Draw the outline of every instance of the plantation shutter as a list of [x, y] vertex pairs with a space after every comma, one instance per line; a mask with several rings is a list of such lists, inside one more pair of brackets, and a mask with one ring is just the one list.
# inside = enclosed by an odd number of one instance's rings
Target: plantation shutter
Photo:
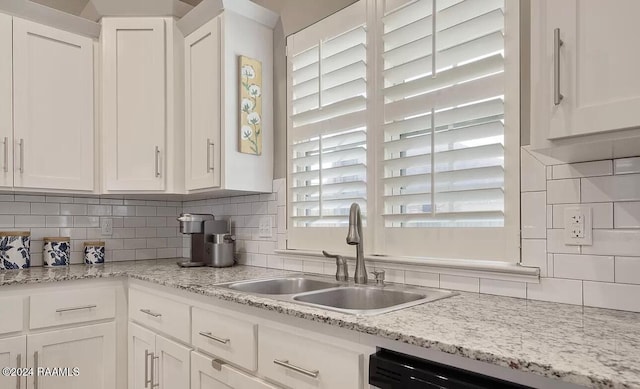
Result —
[[288, 164], [289, 207], [288, 248], [330, 249], [326, 242], [330, 241], [339, 246], [344, 246], [345, 227], [348, 222], [349, 207], [354, 202], [359, 203], [364, 216], [367, 211], [367, 53], [366, 1], [361, 1], [336, 13], [306, 29], [287, 38], [288, 77]]
[[[505, 0], [433, 0], [399, 1], [386, 1], [380, 33], [383, 68], [383, 121], [381, 125], [381, 160], [378, 174], [382, 218], [381, 253], [391, 252], [402, 255], [475, 257], [514, 260], [505, 252], [516, 253], [514, 243], [506, 250], [505, 235], [517, 235], [517, 225], [505, 218], [505, 208], [512, 208], [513, 204], [505, 205], [505, 34]], [[469, 242], [469, 247], [461, 247], [460, 242]]]

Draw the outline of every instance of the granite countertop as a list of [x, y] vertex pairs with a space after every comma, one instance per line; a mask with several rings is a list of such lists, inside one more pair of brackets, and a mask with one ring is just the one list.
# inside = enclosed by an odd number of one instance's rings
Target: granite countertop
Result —
[[98, 267], [75, 265], [60, 269], [38, 268], [15, 271], [0, 271], [0, 286], [39, 283], [92, 278], [128, 277], [310, 320], [437, 350], [523, 371], [595, 388], [640, 388], [640, 314], [634, 313], [463, 292], [453, 297], [377, 316], [359, 317], [275, 300], [213, 286], [219, 283], [292, 274], [286, 271], [244, 266], [221, 269], [182, 269], [177, 267], [174, 260], [143, 261], [111, 263]]

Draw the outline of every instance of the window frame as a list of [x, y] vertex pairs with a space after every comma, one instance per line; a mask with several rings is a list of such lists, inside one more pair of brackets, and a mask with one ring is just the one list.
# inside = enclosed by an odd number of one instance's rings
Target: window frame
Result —
[[[367, 49], [367, 192], [366, 200], [368, 212], [364, 229], [365, 254], [390, 258], [428, 258], [496, 261], [516, 263], [520, 261], [520, 7], [519, 0], [505, 0], [504, 11], [505, 46], [504, 135], [504, 227], [479, 227], [473, 228], [439, 227], [387, 228], [383, 219], [384, 205], [382, 198], [384, 191], [381, 175], [384, 154], [383, 133], [380, 129], [384, 119], [382, 115], [384, 103], [381, 88], [384, 84], [382, 73], [384, 66], [382, 58], [383, 42], [381, 37], [383, 12], [385, 0], [361, 0], [328, 17], [329, 18], [361, 2], [366, 9]], [[290, 143], [292, 89], [290, 79], [292, 69], [287, 50], [287, 215], [288, 230], [287, 249], [300, 250], [328, 250], [346, 254], [351, 251], [345, 242], [346, 228], [328, 227], [293, 227], [292, 219], [291, 190], [292, 147]], [[287, 44], [294, 34], [287, 37]]]

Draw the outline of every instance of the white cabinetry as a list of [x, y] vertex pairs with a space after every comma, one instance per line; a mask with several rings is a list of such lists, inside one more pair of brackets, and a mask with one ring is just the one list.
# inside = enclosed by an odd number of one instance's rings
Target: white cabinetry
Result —
[[190, 355], [191, 349], [156, 334], [135, 324], [129, 323], [129, 389], [140, 389], [152, 387], [159, 387], [160, 389], [189, 388], [190, 376]]
[[222, 91], [221, 87], [221, 18], [218, 16], [185, 38], [185, 97], [186, 109], [185, 113], [186, 147], [186, 176], [185, 185], [187, 190], [193, 190], [219, 187], [221, 171], [220, 156]]
[[178, 123], [182, 120], [181, 110], [176, 110], [176, 100], [182, 102], [180, 91], [174, 83], [176, 74], [180, 74], [173, 61], [181, 63], [181, 46], [174, 48], [175, 29], [173, 20], [168, 18], [103, 18], [102, 24], [103, 28], [102, 42], [103, 48], [103, 162], [104, 188], [106, 192], [175, 192], [181, 189], [174, 171], [175, 165], [181, 166], [183, 139], [176, 135], [184, 129]]
[[640, 12], [640, 3], [633, 0], [621, 0], [613, 4], [596, 0], [578, 0], [556, 1], [545, 0], [531, 3], [531, 92], [531, 128], [533, 149], [550, 149], [545, 153], [569, 162], [581, 160], [619, 157], [634, 153], [633, 148], [624, 145], [624, 141], [616, 145], [614, 140], [640, 137], [638, 133], [612, 131], [640, 127], [640, 80], [637, 76], [637, 65], [640, 60], [640, 52], [629, 49], [629, 38], [640, 34], [640, 27], [636, 17]]
[[224, 363], [215, 362], [210, 358], [195, 351], [191, 353], [191, 389], [275, 389], [276, 387], [256, 377], [244, 373]]
[[[273, 172], [273, 93], [272, 67], [273, 53], [273, 29], [268, 25], [271, 13], [262, 9], [251, 13], [257, 19], [251, 19], [228, 9], [185, 37], [185, 83], [186, 149], [185, 186], [188, 193], [216, 190], [229, 191], [271, 192]], [[263, 146], [261, 156], [239, 153], [240, 134], [239, 85], [239, 63], [237, 58], [241, 55], [256, 59], [262, 63], [262, 104]]]
[[13, 148], [11, 147], [13, 139], [13, 107], [12, 84], [12, 18], [4, 14], [0, 14], [0, 139], [1, 145], [0, 154], [0, 187], [13, 187]]
[[[47, 368], [60, 367], [78, 368], [78, 375], [59, 376], [35, 375], [28, 378], [28, 385], [42, 389], [116, 389], [116, 381], [116, 326], [114, 322], [96, 325], [53, 331], [27, 336], [27, 353], [30, 357], [28, 364], [35, 369], [39, 367]], [[33, 383], [37, 379], [37, 386]]]
[[[5, 339], [0, 339], [0, 367], [19, 368], [26, 368], [26, 336], [19, 336]], [[25, 377], [11, 376], [5, 376], [3, 373], [0, 377], [0, 388], [20, 388], [24, 386], [26, 379]]]

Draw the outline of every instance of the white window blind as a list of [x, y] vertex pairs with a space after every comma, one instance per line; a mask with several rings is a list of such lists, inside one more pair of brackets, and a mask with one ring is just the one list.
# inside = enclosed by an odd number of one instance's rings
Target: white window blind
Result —
[[[289, 247], [313, 249], [344, 245], [344, 229], [333, 228], [330, 234], [310, 227], [342, 227], [346, 226], [349, 204], [357, 201], [367, 213], [367, 250], [372, 254], [404, 256], [465, 258], [516, 261], [519, 255], [519, 12], [517, 0], [363, 0], [289, 38], [289, 199]], [[345, 52], [353, 52], [349, 60], [328, 62], [338, 50], [326, 50], [337, 45]], [[376, 9], [367, 15], [367, 7]], [[358, 9], [362, 19], [356, 19]]]
[[367, 50], [366, 9], [362, 1], [344, 10], [336, 17], [329, 18], [288, 38], [289, 87], [289, 193], [290, 231], [295, 235], [298, 230], [301, 240], [309, 244], [317, 241], [318, 235], [330, 233], [329, 227], [343, 227], [347, 225], [349, 208], [353, 201], [359, 203], [365, 215], [367, 208], [367, 128], [366, 124], [367, 92]]

